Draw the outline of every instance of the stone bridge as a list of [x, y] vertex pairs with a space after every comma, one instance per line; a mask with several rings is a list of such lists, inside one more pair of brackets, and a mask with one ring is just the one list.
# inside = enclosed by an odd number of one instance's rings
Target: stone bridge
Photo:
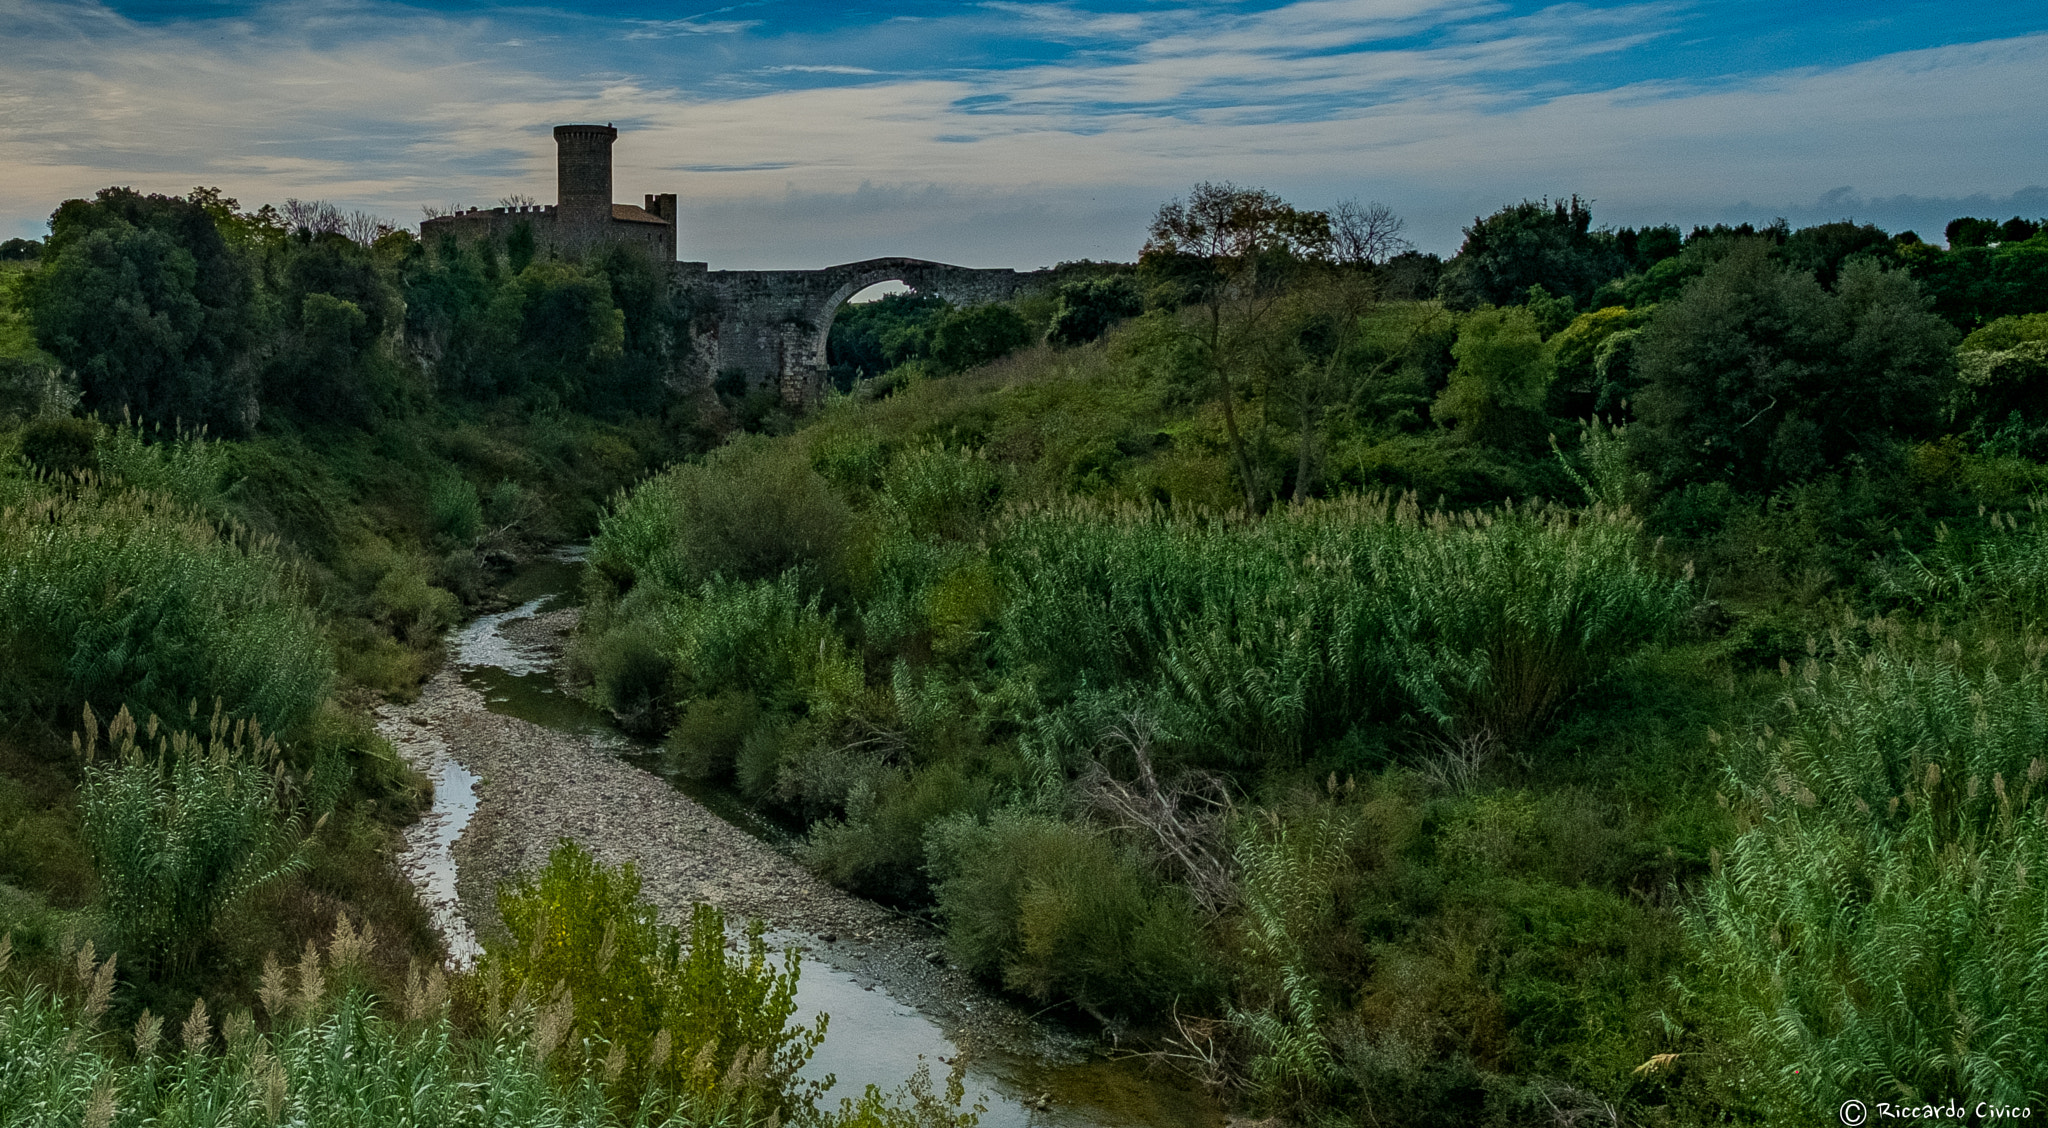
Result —
[[675, 280], [683, 288], [697, 290], [709, 313], [696, 344], [703, 376], [714, 379], [743, 373], [749, 388], [775, 388], [785, 405], [808, 407], [822, 399], [827, 363], [827, 342], [835, 313], [850, 297], [879, 282], [899, 281], [921, 295], [935, 296], [961, 306], [1006, 300], [1045, 281], [1051, 273], [971, 268], [908, 258], [881, 258], [812, 270], [710, 271], [704, 263], [677, 263]]

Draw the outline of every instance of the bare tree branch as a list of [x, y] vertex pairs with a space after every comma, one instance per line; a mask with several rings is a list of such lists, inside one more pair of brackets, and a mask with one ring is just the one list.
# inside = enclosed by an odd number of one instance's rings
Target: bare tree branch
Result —
[[1341, 201], [1329, 214], [1330, 234], [1333, 255], [1339, 262], [1366, 265], [1376, 265], [1413, 248], [1413, 244], [1400, 235], [1406, 223], [1387, 205], [1375, 201], [1362, 205], [1355, 200]]
[[1105, 744], [1128, 751], [1138, 776], [1134, 783], [1118, 779], [1098, 760], [1080, 783], [1080, 794], [1088, 806], [1112, 825], [1150, 839], [1160, 862], [1176, 872], [1203, 910], [1219, 914], [1235, 900], [1235, 886], [1228, 867], [1225, 836], [1233, 804], [1221, 778], [1190, 773], [1170, 786], [1161, 786], [1148, 753], [1155, 734], [1150, 718], [1131, 712], [1105, 733]]

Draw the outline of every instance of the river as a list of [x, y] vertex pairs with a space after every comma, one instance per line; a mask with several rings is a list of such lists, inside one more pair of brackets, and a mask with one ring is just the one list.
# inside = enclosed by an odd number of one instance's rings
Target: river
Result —
[[[573, 605], [581, 560], [572, 549], [534, 562], [506, 587], [506, 598], [520, 602], [511, 610], [477, 617], [449, 639], [449, 665], [412, 709], [386, 708], [379, 726], [435, 782], [435, 804], [409, 834], [401, 865], [420, 888], [459, 965], [478, 951], [470, 924], [492, 912], [467, 866], [510, 870], [478, 859], [520, 857], [497, 840], [516, 836], [504, 828], [523, 814], [511, 794], [493, 805], [493, 792], [520, 787], [545, 803], [588, 781], [601, 760], [590, 758], [571, 771], [534, 769], [532, 760], [492, 760], [507, 741], [476, 733], [478, 717], [457, 715], [478, 705], [541, 742], [573, 747], [585, 757], [601, 757], [613, 779], [613, 800], [561, 816], [578, 837], [629, 839], [625, 847], [644, 871], [659, 873], [658, 862], [645, 856], [662, 838], [726, 839], [716, 876], [699, 875], [693, 896], [713, 901], [747, 870], [789, 866], [790, 833], [731, 796], [669, 772], [659, 749], [625, 738], [607, 717], [562, 688], [556, 670], [560, 642], [532, 629]], [[980, 1119], [985, 1128], [1202, 1128], [1224, 1122], [1220, 1107], [1184, 1079], [1129, 1055], [1115, 1057], [1074, 1032], [1024, 1016], [944, 964], [935, 933], [864, 902], [834, 910], [817, 902], [858, 902], [834, 890], [805, 891], [802, 912], [777, 902], [770, 884], [767, 904], [752, 911], [786, 926], [769, 934], [775, 944], [797, 946], [804, 956], [798, 990], [799, 1021], [830, 1015], [827, 1039], [805, 1069], [808, 1078], [836, 1078], [827, 1103], [857, 1095], [870, 1083], [891, 1091], [923, 1062], [942, 1080], [948, 1064], [967, 1050], [969, 1095], [988, 1107]], [[715, 815], [692, 832], [608, 834], [602, 817], [623, 807], [616, 799], [619, 781]], [[682, 876], [668, 899], [680, 901], [691, 880]], [[504, 777], [533, 773], [545, 777], [528, 786]], [[730, 915], [749, 907], [743, 896], [724, 906]], [[524, 835], [527, 843], [551, 840], [543, 830]]]

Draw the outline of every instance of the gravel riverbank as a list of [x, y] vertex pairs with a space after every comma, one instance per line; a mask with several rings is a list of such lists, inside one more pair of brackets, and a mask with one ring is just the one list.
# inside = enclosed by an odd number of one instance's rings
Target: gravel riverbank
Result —
[[[482, 694], [465, 685], [451, 663], [428, 682], [415, 702], [381, 708], [379, 728], [418, 768], [431, 771], [437, 757], [451, 758], [477, 777], [475, 813], [454, 843], [456, 905], [446, 907], [479, 935], [496, 930], [495, 889], [508, 876], [540, 866], [559, 838], [571, 837], [608, 865], [633, 861], [643, 880], [643, 893], [669, 921], [681, 923], [696, 900], [718, 906], [734, 922], [756, 917], [767, 923], [778, 943], [798, 945], [808, 960], [821, 960], [927, 1014], [967, 1050], [1069, 1060], [1083, 1053], [1082, 1044], [1036, 1022], [946, 963], [939, 936], [932, 927], [831, 887], [775, 849], [716, 815], [661, 779], [621, 759], [603, 740], [565, 733], [489, 711]], [[579, 614], [573, 608], [506, 622], [499, 632], [528, 648], [558, 653]]]

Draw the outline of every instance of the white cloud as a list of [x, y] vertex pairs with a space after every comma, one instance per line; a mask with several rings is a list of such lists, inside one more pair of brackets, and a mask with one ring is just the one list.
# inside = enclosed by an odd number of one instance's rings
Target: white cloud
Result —
[[739, 34], [760, 26], [761, 21], [745, 20], [706, 20], [692, 17], [678, 20], [631, 20], [634, 29], [625, 34], [624, 38], [630, 40], [663, 39], [684, 36], [725, 35]]
[[881, 73], [871, 68], [837, 65], [791, 65], [772, 66], [764, 69], [764, 73], [805, 73], [847, 75], [872, 75]]
[[[320, 197], [410, 222], [421, 204], [486, 201], [515, 192], [553, 199], [551, 124], [576, 120], [616, 121], [618, 196], [674, 190], [685, 198], [684, 254], [727, 266], [791, 266], [907, 252], [1026, 267], [1067, 258], [1134, 255], [1152, 206], [1200, 178], [1261, 184], [1312, 207], [1352, 195], [1389, 201], [1428, 249], [1452, 250], [1459, 224], [1514, 198], [1577, 191], [1595, 198], [1603, 222], [1720, 219], [1737, 200], [1799, 201], [1851, 183], [1869, 198], [2000, 198], [2043, 179], [2038, 157], [2048, 140], [2048, 34], [1905, 53], [1840, 67], [1571, 90], [1531, 71], [1631, 49], [1675, 26], [1677, 8], [1657, 3], [1600, 11], [1566, 4], [1512, 20], [1465, 0], [1310, 0], [1264, 14], [1219, 7], [1158, 9], [1109, 21], [1104, 43], [1060, 63], [905, 75], [789, 60], [880, 57], [813, 35], [712, 71], [670, 61], [704, 35], [623, 46], [615, 24], [554, 27], [540, 47], [531, 27], [368, 5], [331, 17], [309, 5], [193, 24], [137, 24], [91, 4], [0, 0], [0, 36], [11, 52], [0, 72], [0, 236], [36, 233], [56, 201], [114, 183], [172, 193], [212, 183], [247, 202]], [[975, 20], [1058, 20], [1057, 5], [965, 8]], [[778, 72], [850, 79], [827, 88], [763, 89], [760, 76]], [[862, 29], [860, 35], [931, 33], [943, 21]], [[1387, 36], [1432, 26], [1450, 31], [1381, 48]], [[716, 38], [721, 52], [755, 41], [735, 30]]]

